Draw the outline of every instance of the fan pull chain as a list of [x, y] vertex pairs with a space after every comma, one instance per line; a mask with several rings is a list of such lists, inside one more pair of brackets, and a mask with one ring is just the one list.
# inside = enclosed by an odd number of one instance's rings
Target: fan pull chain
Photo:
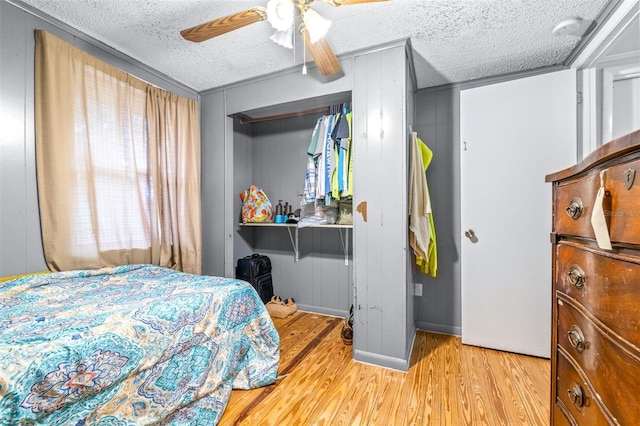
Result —
[[306, 55], [306, 43], [303, 43], [303, 62], [302, 75], [306, 75], [307, 74]]

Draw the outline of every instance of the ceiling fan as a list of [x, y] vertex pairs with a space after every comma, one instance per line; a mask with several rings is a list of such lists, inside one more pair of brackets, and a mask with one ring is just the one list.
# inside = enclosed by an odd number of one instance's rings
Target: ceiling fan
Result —
[[[295, 24], [299, 22], [298, 29], [321, 74], [327, 77], [333, 76], [343, 71], [337, 58], [325, 36], [331, 23], [316, 12], [309, 6], [316, 0], [269, 0], [265, 8], [257, 6], [234, 14], [212, 20], [181, 31], [180, 33], [184, 39], [195, 42], [201, 42], [257, 22], [267, 20], [276, 31], [270, 39], [286, 48], [293, 48], [293, 31]], [[387, 1], [389, 0], [320, 0], [332, 6], [353, 5], [365, 3]], [[302, 68], [304, 74], [307, 68]]]

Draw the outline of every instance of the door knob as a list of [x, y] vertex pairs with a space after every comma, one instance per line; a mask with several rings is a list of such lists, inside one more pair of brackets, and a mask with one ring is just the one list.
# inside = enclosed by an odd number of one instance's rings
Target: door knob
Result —
[[474, 239], [475, 237], [475, 231], [474, 233], [473, 229], [467, 229], [465, 232], [465, 236], [470, 239]]

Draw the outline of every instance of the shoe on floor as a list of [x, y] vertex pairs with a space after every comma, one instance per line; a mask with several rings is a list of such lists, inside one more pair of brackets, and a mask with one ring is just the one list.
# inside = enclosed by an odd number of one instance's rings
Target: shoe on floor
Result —
[[341, 337], [345, 345], [352, 345], [353, 339], [353, 304], [350, 309], [349, 316], [344, 318], [342, 327], [341, 332]]
[[284, 302], [277, 296], [273, 296], [271, 300], [265, 305], [270, 315], [275, 318], [285, 318], [295, 312], [297, 308], [293, 299], [288, 299]]

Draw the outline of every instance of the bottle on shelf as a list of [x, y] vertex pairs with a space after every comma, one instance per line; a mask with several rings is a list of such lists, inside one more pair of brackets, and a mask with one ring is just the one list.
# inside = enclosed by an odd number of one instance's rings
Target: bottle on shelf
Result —
[[275, 223], [283, 223], [286, 221], [284, 220], [285, 216], [283, 214], [283, 209], [282, 200], [279, 200], [279, 201], [275, 208]]

